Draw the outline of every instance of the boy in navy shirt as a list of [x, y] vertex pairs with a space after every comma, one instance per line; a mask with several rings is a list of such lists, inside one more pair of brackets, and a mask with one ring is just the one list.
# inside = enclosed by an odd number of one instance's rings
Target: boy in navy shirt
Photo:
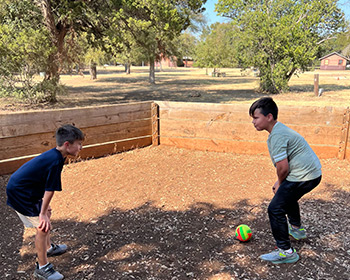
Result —
[[264, 97], [254, 102], [249, 109], [249, 113], [253, 120], [254, 127], [259, 131], [267, 130], [270, 133], [267, 141], [269, 153], [274, 166], [276, 167], [277, 179], [272, 189], [275, 194], [268, 207], [268, 211], [272, 232], [276, 241], [277, 249], [269, 253], [260, 256], [261, 260], [269, 261], [275, 264], [288, 263], [293, 263], [299, 260], [299, 256], [295, 249], [291, 247], [291, 243], [289, 239], [289, 235], [298, 240], [306, 238], [306, 232], [301, 223], [300, 211], [298, 201], [301, 197], [315, 188], [320, 183], [322, 175], [320, 161], [306, 141], [301, 135], [281, 123], [277, 121], [278, 111], [278, 107], [271, 97]]
[[81, 130], [71, 125], [67, 124], [58, 128], [55, 135], [56, 139], [57, 147], [45, 152], [24, 164], [11, 176], [7, 186], [7, 204], [14, 209], [26, 227], [36, 228], [35, 245], [38, 260], [34, 274], [37, 278], [51, 280], [59, 280], [64, 278], [62, 274], [54, 270], [52, 264], [48, 262], [48, 256], [53, 256], [63, 254], [67, 249], [66, 244], [58, 245], [51, 243], [50, 238], [51, 223], [50, 219], [51, 215], [51, 210], [50, 203], [53, 197], [55, 191], [61, 191], [61, 173], [66, 156], [70, 155], [76, 156], [82, 148], [82, 142], [84, 139], [84, 135]]

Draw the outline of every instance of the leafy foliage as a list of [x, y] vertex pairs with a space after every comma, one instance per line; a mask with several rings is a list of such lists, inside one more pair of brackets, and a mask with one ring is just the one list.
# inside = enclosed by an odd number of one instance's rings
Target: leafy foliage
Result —
[[226, 67], [233, 67], [237, 65], [236, 52], [237, 47], [236, 44], [239, 40], [236, 40], [236, 29], [232, 23], [218, 23], [214, 24], [204, 32], [202, 34], [201, 40], [198, 44], [196, 49], [195, 60], [195, 65], [199, 67], [217, 68]]
[[[38, 84], [33, 81], [33, 76], [39, 72], [46, 68], [48, 58], [52, 50], [48, 40], [48, 33], [41, 23], [41, 15], [36, 6], [30, 1], [23, 0], [18, 2], [10, 1], [0, 1], [0, 95], [11, 96], [38, 102], [51, 100], [52, 91], [43, 84]], [[36, 98], [36, 93], [39, 89], [40, 93]]]
[[121, 50], [122, 52], [131, 54], [132, 49], [139, 49], [147, 58], [150, 64], [150, 74], [149, 79], [150, 83], [155, 83], [154, 66], [155, 60], [159, 60], [161, 56], [166, 56], [173, 55], [176, 49], [175, 44], [175, 39], [180, 35], [182, 31], [189, 27], [191, 22], [190, 15], [202, 12], [202, 5], [206, 0], [186, 0], [177, 1], [167, 0], [163, 1], [153, 0], [136, 0], [134, 1], [122, 0], [122, 7], [116, 14], [113, 20], [113, 28], [115, 31], [110, 38], [111, 46]]
[[288, 90], [288, 82], [297, 69], [304, 71], [317, 56], [323, 43], [332, 38], [344, 28], [344, 16], [342, 12], [337, 6], [337, 0], [313, 0], [309, 1], [291, 0], [258, 1], [254, 0], [219, 0], [216, 8], [219, 14], [230, 18], [239, 29], [240, 42], [238, 52], [242, 55], [241, 60], [242, 64], [248, 67], [253, 66], [258, 67], [260, 71], [260, 90], [273, 94]]

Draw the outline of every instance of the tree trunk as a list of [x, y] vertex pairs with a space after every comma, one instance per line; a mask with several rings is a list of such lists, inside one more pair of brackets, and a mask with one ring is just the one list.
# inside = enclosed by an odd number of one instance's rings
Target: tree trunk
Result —
[[54, 79], [59, 80], [59, 69], [58, 65], [56, 61], [56, 54], [52, 53], [54, 54], [49, 55], [48, 60], [48, 68], [46, 69], [45, 80], [50, 80]]
[[50, 80], [53, 79], [59, 79], [59, 66], [63, 58], [64, 46], [64, 39], [70, 27], [68, 23], [62, 22], [56, 23], [53, 15], [51, 6], [49, 0], [40, 0], [36, 2], [41, 10], [44, 18], [44, 22], [50, 34], [51, 41], [52, 45], [56, 47], [56, 52], [51, 54], [49, 58], [48, 64], [49, 66], [46, 72], [47, 72], [46, 79]]
[[90, 75], [90, 79], [93, 80], [97, 79], [97, 68], [96, 63], [92, 62], [90, 65], [90, 70], [89, 68]]
[[126, 74], [131, 74], [131, 63], [127, 63], [126, 70]]
[[[49, 0], [37, 0], [36, 3], [40, 9], [44, 18], [44, 22], [50, 34], [51, 43], [56, 49], [56, 51], [50, 54], [48, 60], [48, 67], [46, 70], [45, 80], [49, 80], [55, 86], [59, 86], [60, 72], [60, 65], [64, 57], [64, 51], [65, 37], [70, 27], [69, 23], [63, 21], [55, 22], [55, 20]], [[56, 101], [56, 91], [51, 91], [52, 93], [51, 100], [52, 102]]]
[[150, 58], [150, 68], [149, 77], [149, 81], [151, 84], [155, 84], [155, 62], [154, 58]]

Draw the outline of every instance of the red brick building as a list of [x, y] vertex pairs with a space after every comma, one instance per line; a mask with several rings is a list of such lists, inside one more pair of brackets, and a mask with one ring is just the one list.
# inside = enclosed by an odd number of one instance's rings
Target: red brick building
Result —
[[162, 56], [160, 61], [156, 61], [155, 64], [156, 67], [161, 67], [159, 66], [165, 67], [176, 68], [177, 66], [177, 62], [176, 57], [172, 57], [170, 58]]
[[319, 59], [321, 60], [320, 70], [344, 70], [346, 69], [346, 65], [350, 63], [350, 59], [336, 52], [331, 53]]

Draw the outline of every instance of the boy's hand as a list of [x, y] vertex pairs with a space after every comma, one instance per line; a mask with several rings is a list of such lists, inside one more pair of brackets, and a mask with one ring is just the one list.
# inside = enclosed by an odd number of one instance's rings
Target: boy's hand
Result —
[[276, 181], [272, 188], [273, 193], [276, 194], [277, 191], [279, 187], [279, 183], [280, 182]]
[[38, 229], [43, 231], [45, 232], [49, 232], [47, 231], [51, 230], [51, 224], [49, 216], [46, 214], [41, 214], [40, 212], [39, 217], [39, 219], [40, 223], [38, 227]]

